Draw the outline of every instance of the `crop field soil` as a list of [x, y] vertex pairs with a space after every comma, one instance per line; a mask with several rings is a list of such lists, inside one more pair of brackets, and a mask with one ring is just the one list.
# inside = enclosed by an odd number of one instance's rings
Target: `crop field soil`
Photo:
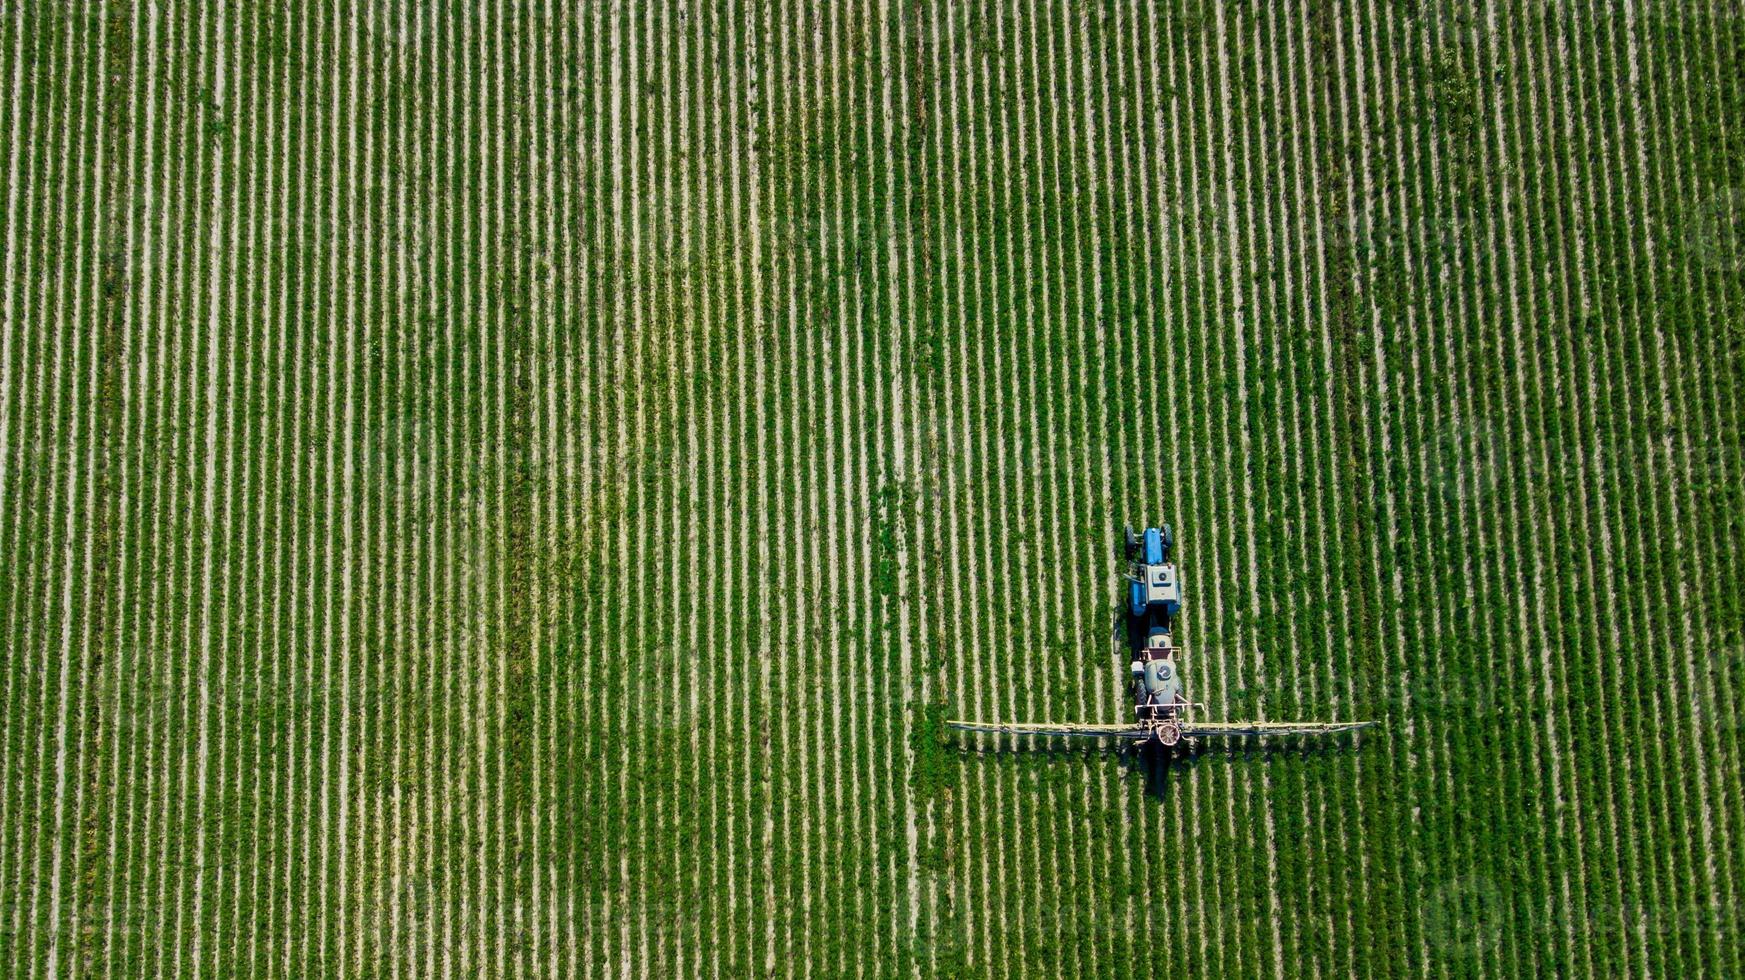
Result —
[[[1408, 0], [912, 3], [146, 3], [0, 2], [0, 657], [0, 975], [177, 976], [1649, 976], [1745, 976], [1741, 385], [1745, 378], [1745, 11], [1728, 0]], [[1177, 531], [1187, 689], [1213, 719], [1376, 718], [1364, 734], [1211, 746], [1168, 758], [1085, 743], [947, 733], [946, 718], [1113, 722], [1127, 718], [1119, 529], [1166, 521]]]

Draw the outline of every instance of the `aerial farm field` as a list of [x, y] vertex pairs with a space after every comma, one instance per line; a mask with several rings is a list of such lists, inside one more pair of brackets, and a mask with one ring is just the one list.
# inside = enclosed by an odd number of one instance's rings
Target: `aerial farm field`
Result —
[[[913, 3], [152, 3], [0, 1], [0, 657], [0, 976], [608, 976], [1739, 976], [1745, 973], [1745, 778], [1742, 774], [1745, 302], [1745, 10], [1730, 0], [1397, 0]], [[1110, 745], [947, 733], [946, 718], [1122, 721], [1121, 524], [1168, 521], [1177, 529], [1187, 685], [1215, 718], [1377, 718], [1364, 734], [1120, 755]]]

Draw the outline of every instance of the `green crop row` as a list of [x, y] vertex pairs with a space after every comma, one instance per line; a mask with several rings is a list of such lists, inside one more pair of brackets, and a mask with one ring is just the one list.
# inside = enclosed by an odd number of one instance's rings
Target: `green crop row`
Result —
[[[1739, 276], [1727, 234], [1738, 185], [1738, 17], [1684, 3], [1597, 14], [1566, 5], [952, 5], [903, 2], [889, 9], [779, 5], [309, 9], [31, 11], [0, 19], [0, 75], [26, 83], [0, 114], [8, 264], [0, 529], [4, 693], [0, 799], [0, 972], [285, 974], [1436, 974], [1738, 973], [1739, 763]], [[948, 717], [1114, 721], [1128, 716], [1116, 541], [1122, 523], [1174, 523], [1188, 598], [1178, 635], [1190, 692], [1212, 718], [1378, 718], [1366, 735], [1118, 757], [1106, 746], [950, 733]]]

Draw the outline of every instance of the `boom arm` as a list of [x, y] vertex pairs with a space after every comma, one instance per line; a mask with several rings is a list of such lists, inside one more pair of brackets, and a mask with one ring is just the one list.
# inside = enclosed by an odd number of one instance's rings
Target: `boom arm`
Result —
[[1354, 722], [1336, 721], [1332, 722], [1184, 722], [1181, 726], [1182, 734], [1189, 737], [1214, 736], [1316, 735], [1363, 729], [1375, 725], [1374, 721]]
[[[947, 720], [946, 727], [962, 731], [995, 734], [1071, 737], [1144, 739], [1152, 734], [1148, 729], [1131, 725], [1097, 724], [994, 722]], [[1373, 721], [1353, 722], [1345, 721], [1323, 722], [1201, 722], [1181, 721], [1179, 725], [1181, 735], [1188, 737], [1232, 736], [1241, 737], [1304, 735], [1319, 735], [1364, 729], [1377, 724]]]
[[1106, 737], [1129, 738], [1144, 738], [1148, 734], [1144, 730], [1131, 725], [1098, 724], [985, 722], [977, 721], [947, 720], [947, 727], [963, 731], [996, 734], [1102, 738]]

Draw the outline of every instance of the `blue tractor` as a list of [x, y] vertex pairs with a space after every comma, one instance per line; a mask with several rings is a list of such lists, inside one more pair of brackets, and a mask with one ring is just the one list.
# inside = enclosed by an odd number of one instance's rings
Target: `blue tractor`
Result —
[[1156, 628], [1167, 634], [1180, 609], [1180, 588], [1175, 566], [1168, 558], [1174, 542], [1171, 527], [1167, 523], [1160, 528], [1148, 527], [1137, 536], [1129, 524], [1125, 529], [1126, 557], [1132, 563], [1127, 576], [1129, 614], [1144, 621], [1147, 636]]

